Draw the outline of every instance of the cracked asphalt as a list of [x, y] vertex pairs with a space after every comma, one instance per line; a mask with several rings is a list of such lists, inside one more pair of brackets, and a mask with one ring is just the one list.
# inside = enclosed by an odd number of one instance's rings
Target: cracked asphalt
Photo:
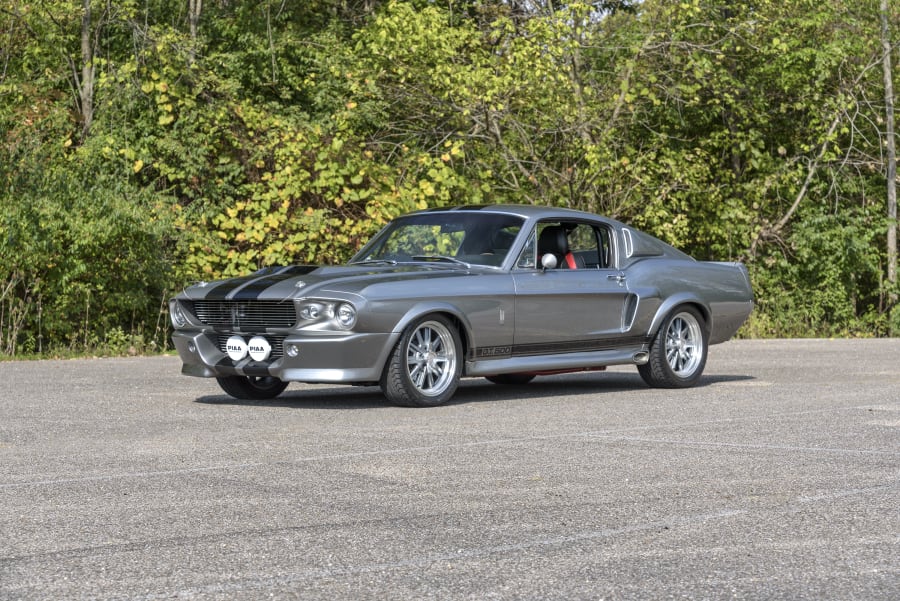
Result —
[[407, 409], [386, 405], [377, 389], [294, 384], [273, 402], [241, 402], [222, 395], [214, 381], [181, 376], [177, 357], [0, 362], [0, 599], [779, 599], [892, 600], [900, 597], [900, 339], [735, 341], [712, 347], [704, 378], [697, 388], [676, 391], [647, 389], [633, 368], [538, 379], [524, 387], [501, 387], [480, 379], [465, 380], [451, 404], [433, 409]]

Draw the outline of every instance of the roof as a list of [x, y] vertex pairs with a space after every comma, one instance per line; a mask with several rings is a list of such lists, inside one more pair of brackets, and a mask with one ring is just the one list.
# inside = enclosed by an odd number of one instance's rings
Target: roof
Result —
[[513, 214], [528, 218], [557, 217], [567, 215], [576, 218], [591, 218], [595, 219], [602, 216], [586, 212], [565, 208], [548, 206], [505, 204], [484, 204], [480, 205], [465, 205], [449, 207], [433, 208], [417, 212], [421, 213], [487, 211], [501, 212]]

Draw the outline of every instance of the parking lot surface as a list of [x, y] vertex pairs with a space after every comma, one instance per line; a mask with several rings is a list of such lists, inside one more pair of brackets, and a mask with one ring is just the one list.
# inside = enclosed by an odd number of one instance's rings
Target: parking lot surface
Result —
[[524, 387], [501, 387], [480, 379], [464, 380], [452, 403], [431, 410], [387, 406], [377, 389], [293, 384], [276, 402], [242, 402], [223, 395], [214, 381], [181, 376], [176, 357], [16, 362], [0, 362], [0, 599], [838, 599], [897, 600], [900, 590], [900, 339], [735, 341], [713, 347], [701, 386], [677, 391], [647, 389], [633, 368], [538, 379]]

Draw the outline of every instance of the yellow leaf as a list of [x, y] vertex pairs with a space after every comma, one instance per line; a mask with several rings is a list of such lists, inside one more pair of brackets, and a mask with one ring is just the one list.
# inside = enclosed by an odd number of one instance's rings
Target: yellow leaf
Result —
[[144, 162], [142, 160], [138, 159], [138, 160], [134, 162], [133, 169], [134, 173], [139, 173], [143, 167], [144, 166]]

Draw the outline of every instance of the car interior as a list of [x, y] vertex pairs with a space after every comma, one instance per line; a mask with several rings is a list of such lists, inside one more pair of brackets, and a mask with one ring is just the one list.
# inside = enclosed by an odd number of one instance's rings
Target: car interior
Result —
[[541, 258], [546, 254], [552, 254], [556, 259], [556, 269], [602, 269], [610, 267], [610, 235], [608, 229], [583, 223], [550, 222], [538, 224], [537, 265], [541, 265]]

